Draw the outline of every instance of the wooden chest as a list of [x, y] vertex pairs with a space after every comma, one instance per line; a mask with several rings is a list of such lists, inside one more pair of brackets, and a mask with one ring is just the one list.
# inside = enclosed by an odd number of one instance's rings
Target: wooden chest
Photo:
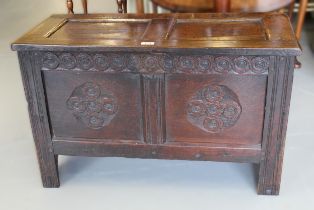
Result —
[[158, 15], [110, 14], [84, 16], [80, 15], [53, 15], [12, 44], [12, 49], [18, 51], [19, 59], [39, 163], [44, 187], [59, 187], [57, 155], [106, 156], [169, 159], [249, 162], [259, 164], [258, 193], [273, 195], [279, 193], [280, 180], [295, 56], [300, 55], [301, 51], [291, 28], [289, 20], [284, 14], [269, 14], [229, 15], [207, 14], [162, 14]]

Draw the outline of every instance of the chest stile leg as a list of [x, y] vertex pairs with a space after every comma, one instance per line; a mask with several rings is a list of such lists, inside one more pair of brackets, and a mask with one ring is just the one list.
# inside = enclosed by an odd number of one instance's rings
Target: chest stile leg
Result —
[[59, 187], [58, 165], [57, 156], [53, 152], [51, 132], [50, 131], [47, 112], [45, 99], [45, 95], [42, 81], [41, 72], [41, 62], [40, 53], [23, 51], [18, 53], [24, 88], [26, 97], [28, 104], [29, 115], [32, 129], [33, 136], [35, 143], [37, 154], [37, 158], [39, 163], [42, 181], [44, 187], [50, 188], [55, 187]]
[[274, 65], [270, 70], [268, 80], [266, 107], [262, 145], [262, 149], [264, 156], [261, 161], [259, 169], [258, 188], [258, 193], [266, 195], [278, 195], [279, 193], [281, 177], [284, 148], [287, 125], [289, 105], [291, 95], [294, 66], [294, 57], [277, 57], [273, 60]]

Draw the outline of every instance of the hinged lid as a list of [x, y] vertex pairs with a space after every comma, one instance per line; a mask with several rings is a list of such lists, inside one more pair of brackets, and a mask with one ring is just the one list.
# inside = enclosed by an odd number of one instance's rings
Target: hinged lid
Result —
[[177, 49], [196, 50], [201, 50], [213, 53], [232, 53], [236, 52], [244, 54], [293, 55], [299, 55], [301, 51], [290, 24], [289, 18], [283, 14], [273, 13], [233, 14], [204, 14], [113, 14], [91, 15], [54, 15], [50, 17], [12, 44], [12, 50], [61, 50], [65, 48], [85, 48], [99, 50], [153, 50], [172, 51]]

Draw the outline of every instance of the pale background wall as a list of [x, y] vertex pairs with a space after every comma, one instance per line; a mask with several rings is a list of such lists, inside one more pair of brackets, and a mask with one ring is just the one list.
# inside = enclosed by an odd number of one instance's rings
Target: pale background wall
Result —
[[[66, 13], [65, 0], [0, 0], [1, 4], [0, 11], [0, 210], [55, 210], [70, 209], [81, 210], [86, 209], [97, 210], [109, 209], [160, 210], [175, 209], [186, 210], [203, 209], [280, 210], [314, 210], [314, 166], [314, 112], [314, 62], [313, 55], [308, 46], [307, 34], [304, 34], [302, 41], [304, 52], [300, 59], [303, 64], [303, 68], [295, 72], [295, 78], [292, 96], [282, 182], [281, 194], [279, 197], [257, 196], [255, 190], [255, 184], [250, 164], [241, 164], [205, 162], [150, 160], [115, 158], [86, 158], [60, 157], [61, 189], [42, 189], [27, 111], [27, 106], [24, 95], [16, 53], [11, 51], [9, 43], [51, 14], [56, 13]], [[116, 12], [115, 0], [90, 0], [90, 12]], [[74, 0], [76, 4], [75, 11], [79, 10], [81, 0]], [[129, 0], [130, 7], [134, 1]]]

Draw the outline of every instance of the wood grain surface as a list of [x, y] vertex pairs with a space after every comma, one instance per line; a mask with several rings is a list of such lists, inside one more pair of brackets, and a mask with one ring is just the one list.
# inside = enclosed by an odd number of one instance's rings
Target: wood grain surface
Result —
[[277, 195], [279, 190], [285, 139], [292, 83], [295, 56], [300, 54], [301, 50], [286, 16], [277, 14], [225, 15], [193, 14], [131, 15], [106, 15], [60, 16], [52, 16], [11, 45], [18, 52], [24, 86], [29, 108], [30, 118], [44, 187], [59, 187], [57, 155], [72, 155], [105, 157], [110, 156], [142, 158], [245, 162], [259, 164], [258, 194]]

